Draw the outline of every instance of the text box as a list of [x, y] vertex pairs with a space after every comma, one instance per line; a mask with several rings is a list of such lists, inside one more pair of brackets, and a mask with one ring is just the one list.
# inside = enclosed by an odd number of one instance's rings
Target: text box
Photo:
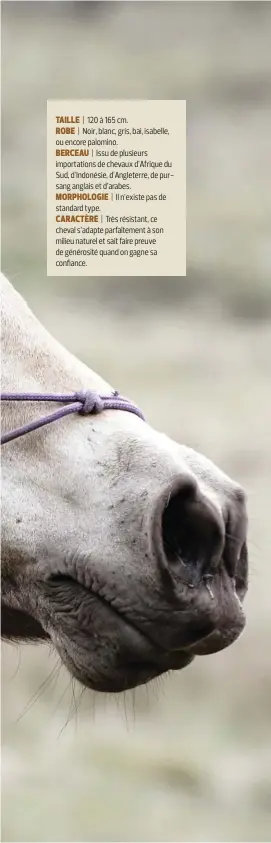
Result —
[[47, 105], [47, 275], [122, 276], [184, 276], [186, 272], [186, 102], [181, 100], [48, 100]]

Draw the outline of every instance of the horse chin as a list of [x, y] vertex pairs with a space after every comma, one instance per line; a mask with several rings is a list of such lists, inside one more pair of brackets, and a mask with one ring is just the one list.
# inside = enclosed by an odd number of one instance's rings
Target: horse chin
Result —
[[119, 693], [147, 683], [161, 675], [173, 670], [179, 670], [189, 665], [194, 658], [193, 654], [183, 651], [172, 654], [163, 654], [155, 652], [150, 656], [148, 643], [142, 638], [140, 652], [135, 644], [133, 630], [131, 636], [129, 649], [127, 648], [128, 642], [127, 629], [126, 635], [117, 641], [104, 640], [102, 649], [96, 649], [89, 637], [77, 636], [70, 640], [65, 636], [51, 634], [51, 640], [59, 654], [62, 662], [72, 676], [84, 686], [99, 692]]
[[81, 647], [75, 656], [74, 647], [70, 648], [58, 636], [53, 642], [61, 658], [62, 663], [79, 683], [97, 692], [120, 693], [148, 683], [158, 677], [175, 669], [181, 669], [189, 665], [194, 658], [192, 654], [182, 652], [178, 653], [178, 668], [176, 656], [171, 665], [171, 660], [167, 659], [162, 663], [134, 659], [131, 650], [130, 657], [115, 657], [109, 646], [107, 654], [105, 647], [104, 659], [100, 658], [98, 654], [94, 655], [92, 649], [90, 661], [89, 654], [89, 641], [81, 642]]

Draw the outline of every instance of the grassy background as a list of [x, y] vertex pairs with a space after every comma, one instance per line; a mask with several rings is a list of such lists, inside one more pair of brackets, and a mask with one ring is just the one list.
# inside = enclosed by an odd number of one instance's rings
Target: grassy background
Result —
[[[270, 41], [271, 7], [266, 3], [151, 2], [147, 3], [4, 2], [2, 6], [3, 134], [2, 267], [52, 333], [121, 391], [132, 396], [144, 409], [151, 424], [208, 455], [245, 486], [249, 496], [251, 570], [245, 635], [231, 648], [220, 655], [199, 659], [188, 669], [116, 698], [95, 696], [73, 684], [47, 647], [2, 647], [2, 840], [12, 841], [270, 841], [271, 814], [270, 669], [267, 650], [270, 639], [270, 489], [271, 467], [270, 436], [271, 302], [270, 195], [271, 75]], [[187, 98], [188, 119], [188, 277], [180, 279], [55, 279], [46, 277], [46, 98], [102, 97]]]

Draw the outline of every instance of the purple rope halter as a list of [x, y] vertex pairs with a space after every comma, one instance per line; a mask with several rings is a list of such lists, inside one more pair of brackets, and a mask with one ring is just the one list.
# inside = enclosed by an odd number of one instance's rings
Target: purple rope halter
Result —
[[54, 402], [66, 405], [47, 416], [44, 416], [37, 420], [24, 425], [5, 434], [1, 438], [1, 445], [5, 444], [26, 434], [33, 431], [73, 413], [78, 413], [81, 415], [98, 414], [107, 409], [122, 410], [133, 413], [145, 421], [144, 415], [138, 407], [127, 399], [115, 391], [110, 395], [99, 395], [95, 390], [88, 390], [67, 394], [23, 393], [1, 393], [0, 396], [1, 401], [11, 401]]

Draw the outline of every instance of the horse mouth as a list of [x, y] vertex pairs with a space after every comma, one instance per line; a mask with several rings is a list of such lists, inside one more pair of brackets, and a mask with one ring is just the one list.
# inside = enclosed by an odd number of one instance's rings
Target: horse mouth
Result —
[[[97, 691], [118, 693], [146, 683], [166, 672], [186, 667], [194, 658], [193, 654], [181, 650], [170, 654], [160, 647], [143, 631], [121, 611], [99, 593], [92, 591], [79, 583], [70, 576], [57, 574], [50, 577], [44, 585], [53, 607], [54, 622], [49, 631], [49, 635], [63, 662], [73, 676], [83, 685]], [[78, 623], [70, 623], [69, 608], [71, 602], [79, 608]]]
[[231, 629], [217, 630], [214, 623], [206, 616], [200, 624], [191, 622], [178, 648], [168, 649], [152, 637], [147, 625], [139, 626], [119, 608], [98, 592], [94, 592], [68, 575], [53, 575], [43, 584], [52, 609], [51, 615], [52, 621], [48, 630], [51, 639], [67, 669], [80, 683], [97, 691], [116, 693], [144, 684], [164, 673], [175, 670], [179, 670], [189, 665], [195, 656], [215, 652], [228, 646], [239, 637], [244, 625], [244, 619]]

